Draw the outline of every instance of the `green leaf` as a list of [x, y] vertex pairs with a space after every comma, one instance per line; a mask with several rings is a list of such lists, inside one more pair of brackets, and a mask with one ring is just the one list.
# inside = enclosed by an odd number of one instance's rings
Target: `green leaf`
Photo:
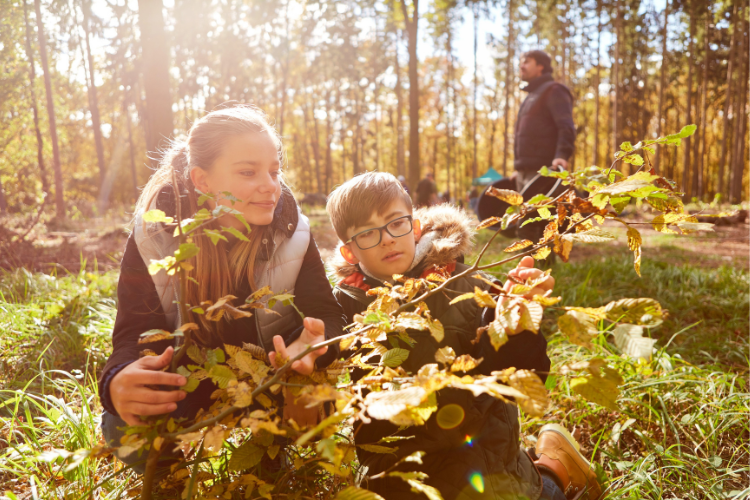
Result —
[[638, 154], [633, 153], [628, 155], [623, 158], [623, 161], [626, 163], [632, 164], [636, 166], [641, 166], [644, 164], [644, 160], [642, 156]]
[[201, 191], [196, 188], [195, 187], [195, 192], [199, 194], [200, 195], [197, 201], [197, 206], [202, 206], [206, 201], [215, 199], [214, 195], [201, 192]]
[[223, 231], [230, 233], [238, 239], [245, 242], [249, 242], [250, 240], [241, 232], [235, 228], [231, 227], [222, 227]]
[[613, 207], [615, 211], [619, 214], [625, 209], [631, 200], [631, 196], [621, 196], [619, 197], [613, 197], [608, 201]]
[[221, 234], [219, 230], [204, 229], [204, 234], [209, 237], [209, 238], [214, 245], [217, 245], [219, 240], [224, 240], [222, 241], [228, 242], [227, 238]]
[[277, 301], [281, 301], [283, 305], [290, 305], [293, 303], [294, 295], [290, 294], [279, 294], [272, 297], [268, 300], [268, 307], [273, 308]]
[[244, 217], [241, 213], [235, 213], [234, 216], [238, 221], [242, 223], [245, 228], [248, 235], [251, 231], [251, 227], [250, 226]]
[[233, 452], [228, 464], [229, 470], [236, 471], [241, 471], [249, 469], [257, 465], [261, 460], [265, 452], [263, 449], [247, 441]]
[[538, 204], [544, 201], [550, 200], [551, 198], [543, 194], [538, 194], [533, 197], [526, 202], [529, 205], [533, 205]]
[[177, 262], [181, 262], [191, 258], [195, 256], [199, 253], [199, 248], [196, 244], [192, 243], [182, 243], [179, 247], [174, 253], [175, 261]]
[[394, 454], [398, 449], [398, 447], [393, 448], [391, 447], [383, 446], [372, 444], [362, 444], [356, 446], [364, 450], [372, 453], [383, 454]]
[[175, 220], [171, 217], [167, 217], [165, 213], [160, 210], [156, 209], [148, 211], [143, 214], [142, 218], [144, 222], [156, 223], [160, 222], [168, 224], [173, 222]]
[[626, 141], [627, 142], [623, 142], [620, 146], [620, 150], [626, 152], [634, 151], [632, 150], [634, 149], [631, 143]]
[[548, 220], [552, 218], [552, 216], [550, 210], [546, 207], [541, 207], [537, 209], [539, 215], [541, 219]]
[[694, 134], [697, 128], [698, 127], [694, 124], [690, 124], [692, 125], [687, 125], [683, 127], [679, 133], [676, 135], [681, 138], [686, 138]]
[[148, 269], [149, 274], [153, 275], [157, 274], [160, 270], [164, 269], [168, 275], [174, 275], [175, 270], [173, 266], [175, 265], [176, 261], [174, 256], [168, 256], [164, 258], [159, 260], [151, 260]]
[[409, 351], [405, 349], [398, 348], [388, 350], [382, 357], [381, 360], [381, 364], [392, 368], [400, 365], [407, 359], [409, 355]]
[[236, 377], [233, 371], [228, 367], [224, 365], [215, 365], [209, 370], [208, 375], [216, 385], [223, 389], [227, 387], [228, 383], [232, 380], [236, 380]]

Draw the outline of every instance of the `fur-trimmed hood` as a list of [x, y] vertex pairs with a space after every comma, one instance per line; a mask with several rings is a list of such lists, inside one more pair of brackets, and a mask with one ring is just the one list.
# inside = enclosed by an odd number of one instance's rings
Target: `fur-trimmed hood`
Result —
[[[467, 211], [451, 205], [445, 204], [419, 209], [414, 212], [414, 219], [420, 221], [422, 229], [422, 235], [417, 245], [415, 256], [417, 261], [412, 266], [412, 271], [426, 269], [437, 266], [444, 267], [454, 262], [460, 257], [468, 253], [473, 247], [473, 237], [472, 218]], [[355, 273], [361, 272], [359, 266], [347, 263], [337, 250], [327, 263], [330, 270], [338, 280], [344, 279]]]

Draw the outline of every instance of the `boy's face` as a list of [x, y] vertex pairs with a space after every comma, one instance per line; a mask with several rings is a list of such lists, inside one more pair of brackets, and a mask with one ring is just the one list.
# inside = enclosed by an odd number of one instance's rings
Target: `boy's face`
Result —
[[[381, 230], [381, 242], [374, 247], [363, 250], [353, 241], [341, 246], [341, 254], [351, 265], [360, 263], [372, 274], [377, 278], [383, 280], [391, 279], [392, 275], [405, 273], [409, 269], [415, 254], [416, 244], [421, 236], [421, 229], [418, 220], [413, 220], [413, 231], [400, 237], [393, 237], [385, 229]], [[412, 210], [403, 201], [399, 200], [391, 203], [381, 215], [374, 211], [365, 225], [347, 229], [347, 239], [366, 230], [384, 226], [395, 219], [412, 214]]]

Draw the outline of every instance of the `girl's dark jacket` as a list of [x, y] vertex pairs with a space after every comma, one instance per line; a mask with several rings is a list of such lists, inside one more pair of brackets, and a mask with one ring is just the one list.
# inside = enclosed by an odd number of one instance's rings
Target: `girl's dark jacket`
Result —
[[[422, 465], [409, 463], [397, 470], [418, 470], [429, 474], [427, 483], [439, 489], [445, 499], [537, 499], [541, 492], [541, 478], [527, 454], [521, 450], [517, 406], [483, 395], [475, 398], [468, 390], [444, 389], [438, 393], [438, 407], [458, 403], [465, 412], [463, 423], [448, 431], [437, 426], [435, 411], [424, 426], [415, 426], [400, 430], [388, 421], [374, 420], [357, 431], [356, 444], [377, 444], [385, 435], [416, 436], [390, 444], [399, 447], [395, 454], [371, 453], [358, 448], [360, 461], [369, 467], [368, 475], [373, 475], [389, 468], [402, 457], [417, 451], [426, 452]], [[478, 344], [471, 344], [477, 334], [477, 329], [493, 319], [494, 311], [483, 310], [472, 300], [465, 300], [449, 307], [450, 300], [461, 294], [474, 291], [474, 287], [489, 291], [490, 285], [478, 279], [467, 277], [452, 283], [447, 293], [433, 295], [426, 301], [432, 316], [441, 322], [445, 331], [444, 341], [438, 344], [429, 332], [408, 331], [416, 342], [402, 368], [415, 374], [424, 364], [435, 363], [435, 353], [440, 347], [451, 346], [458, 355], [467, 354], [484, 359], [474, 373], [485, 374], [513, 366], [519, 369], [536, 370], [544, 381], [551, 365], [546, 353], [546, 341], [542, 335], [526, 331], [510, 338], [509, 342], [495, 352], [484, 334]], [[455, 275], [468, 267], [456, 261], [471, 249], [471, 220], [466, 213], [447, 204], [416, 211], [415, 216], [422, 223], [423, 235], [416, 252], [427, 252], [422, 261], [406, 275], [413, 277], [424, 276], [437, 267], [448, 268]], [[360, 268], [336, 258], [330, 265], [340, 281], [333, 292], [343, 308], [350, 323], [354, 316], [364, 311], [374, 298], [366, 295], [366, 289], [382, 286], [381, 282], [362, 273]], [[415, 498], [408, 485], [398, 478], [372, 480], [367, 487], [389, 500]], [[479, 476], [484, 488], [477, 486]]]
[[[109, 393], [109, 384], [116, 373], [130, 363], [138, 359], [140, 351], [147, 347], [159, 354], [172, 343], [167, 341], [138, 345], [139, 336], [150, 329], [162, 329], [170, 331], [174, 329], [163, 309], [160, 296], [140, 252], [132, 233], [126, 243], [118, 286], [118, 307], [113, 334], [113, 351], [104, 368], [100, 383], [99, 392], [105, 411], [116, 415]], [[295, 303], [304, 314], [324, 321], [326, 338], [340, 336], [346, 323], [342, 309], [333, 296], [317, 246], [311, 236], [306, 249], [299, 249], [304, 255], [294, 289]], [[274, 244], [291, 237], [298, 225], [300, 216], [296, 202], [291, 192], [285, 186], [268, 232], [277, 236], [268, 239], [269, 243], [261, 247], [258, 260], [267, 259], [274, 253]], [[264, 314], [256, 310], [254, 316], [230, 321], [224, 333], [226, 343], [242, 347], [243, 343], [262, 345], [269, 351], [273, 347], [259, 341], [258, 314]], [[199, 408], [208, 408], [212, 402], [210, 396], [216, 388], [210, 379], [205, 379], [186, 399], [180, 402], [173, 416], [192, 418]], [[172, 188], [170, 186], [161, 192], [156, 201], [156, 207], [173, 217], [176, 211]], [[287, 345], [299, 336], [303, 330], [300, 316], [294, 313], [295, 320], [287, 330], [278, 332], [285, 338]], [[337, 343], [329, 347], [328, 352], [317, 360], [317, 366], [326, 366], [339, 355]], [[242, 300], [253, 292], [248, 282], [244, 283], [233, 294]], [[183, 213], [185, 219], [193, 214]], [[277, 294], [283, 291], [273, 289]]]

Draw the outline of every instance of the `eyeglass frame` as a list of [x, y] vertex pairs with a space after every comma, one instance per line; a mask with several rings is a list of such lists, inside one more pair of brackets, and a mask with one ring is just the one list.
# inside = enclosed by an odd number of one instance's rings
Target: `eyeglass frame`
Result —
[[[406, 215], [393, 219], [384, 225], [379, 227], [366, 229], [357, 233], [344, 243], [344, 245], [354, 242], [360, 250], [365, 250], [373, 248], [379, 245], [382, 241], [383, 229], [393, 238], [399, 238], [408, 235], [414, 231], [413, 219], [413, 215]], [[362, 248], [356, 240], [357, 236], [364, 233], [377, 230], [379, 234], [379, 239], [377, 243], [367, 248]], [[410, 224], [410, 230], [407, 232], [399, 236], [394, 235], [388, 230], [387, 226], [400, 219], [408, 219]]]

